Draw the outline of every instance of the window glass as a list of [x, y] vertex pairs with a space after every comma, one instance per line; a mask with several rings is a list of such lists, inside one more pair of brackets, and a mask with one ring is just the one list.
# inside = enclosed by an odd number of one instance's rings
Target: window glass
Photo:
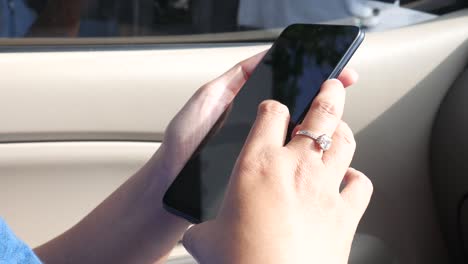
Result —
[[[464, 7], [463, 1], [451, 0], [390, 0], [378, 1], [356, 0], [231, 0], [63, 0], [0, 0], [0, 38], [28, 38], [39, 37], [43, 38], [108, 37], [137, 37], [182, 35], [188, 37], [200, 34], [213, 33], [242, 32], [256, 30], [264, 31], [270, 29], [283, 28], [292, 23], [327, 23], [356, 24], [365, 27], [369, 30], [383, 30], [431, 19], [440, 14]], [[261, 34], [249, 34], [252, 39]]]

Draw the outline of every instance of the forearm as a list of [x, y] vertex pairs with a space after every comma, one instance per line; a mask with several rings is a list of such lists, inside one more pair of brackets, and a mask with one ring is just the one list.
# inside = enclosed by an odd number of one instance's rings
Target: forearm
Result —
[[46, 263], [162, 263], [188, 226], [187, 222], [168, 213], [163, 209], [161, 201], [167, 184], [159, 179], [166, 178], [160, 173], [165, 173], [163, 165], [157, 153], [147, 165], [134, 175], [93, 211], [74, 227], [60, 236], [36, 249], [36, 253]]

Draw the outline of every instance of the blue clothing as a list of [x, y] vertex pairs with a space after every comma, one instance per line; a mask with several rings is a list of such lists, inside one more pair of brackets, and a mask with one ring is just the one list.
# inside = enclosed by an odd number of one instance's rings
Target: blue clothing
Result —
[[2, 218], [0, 218], [0, 264], [40, 264], [41, 262], [31, 249], [23, 242], [16, 237], [12, 231], [6, 224]]
[[33, 23], [37, 17], [36, 13], [31, 9], [27, 6], [24, 0], [0, 0], [0, 37], [22, 37], [26, 34]]

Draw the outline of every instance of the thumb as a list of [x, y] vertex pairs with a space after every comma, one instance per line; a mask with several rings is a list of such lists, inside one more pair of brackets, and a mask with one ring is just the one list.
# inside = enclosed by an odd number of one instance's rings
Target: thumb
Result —
[[345, 202], [347, 202], [351, 207], [356, 212], [360, 219], [364, 213], [366, 209], [369, 204], [373, 191], [373, 187], [372, 183], [366, 175], [361, 172], [356, 170], [352, 168], [349, 168], [346, 173], [344, 180], [345, 180], [345, 186], [342, 191], [341, 195]]
[[184, 247], [197, 262], [200, 263], [202, 256], [200, 255], [202, 250], [201, 251], [200, 247], [207, 247], [207, 242], [204, 238], [203, 240], [204, 235], [206, 238], [205, 232], [203, 227], [204, 223], [196, 225], [192, 225], [184, 234], [182, 239], [182, 243]]

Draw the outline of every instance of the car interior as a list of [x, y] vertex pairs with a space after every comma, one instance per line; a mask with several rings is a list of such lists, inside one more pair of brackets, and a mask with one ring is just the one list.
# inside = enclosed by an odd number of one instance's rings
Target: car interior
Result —
[[[70, 228], [141, 167], [160, 146], [167, 123], [200, 86], [221, 74], [239, 61], [269, 48], [281, 29], [265, 29], [236, 25], [238, 1], [195, 0], [178, 11], [152, 11], [165, 13], [155, 20], [163, 26], [152, 32], [135, 26], [146, 21], [135, 17], [121, 18], [135, 23], [120, 29], [128, 35], [115, 36], [96, 31], [86, 37], [59, 37], [41, 36], [0, 38], [0, 121], [0, 213], [19, 237], [32, 247], [38, 246]], [[347, 65], [360, 73], [359, 82], [348, 89], [344, 118], [355, 134], [357, 147], [352, 166], [366, 173], [375, 186], [372, 200], [358, 228], [348, 263], [468, 263], [468, 163], [465, 159], [468, 155], [468, 107], [465, 101], [468, 95], [468, 7], [465, 1], [442, 1], [445, 6], [439, 7], [440, 1], [400, 1], [401, 8], [415, 9], [436, 15], [433, 19], [382, 31], [369, 29], [363, 43]], [[179, 244], [174, 250], [167, 263], [196, 263]], [[183, 5], [185, 1], [153, 1], [164, 5], [170, 3]], [[171, 27], [170, 17], [179, 17], [180, 23]], [[91, 18], [86, 25], [92, 28]], [[190, 30], [183, 26], [190, 22]], [[99, 16], [89, 11], [88, 16]]]

